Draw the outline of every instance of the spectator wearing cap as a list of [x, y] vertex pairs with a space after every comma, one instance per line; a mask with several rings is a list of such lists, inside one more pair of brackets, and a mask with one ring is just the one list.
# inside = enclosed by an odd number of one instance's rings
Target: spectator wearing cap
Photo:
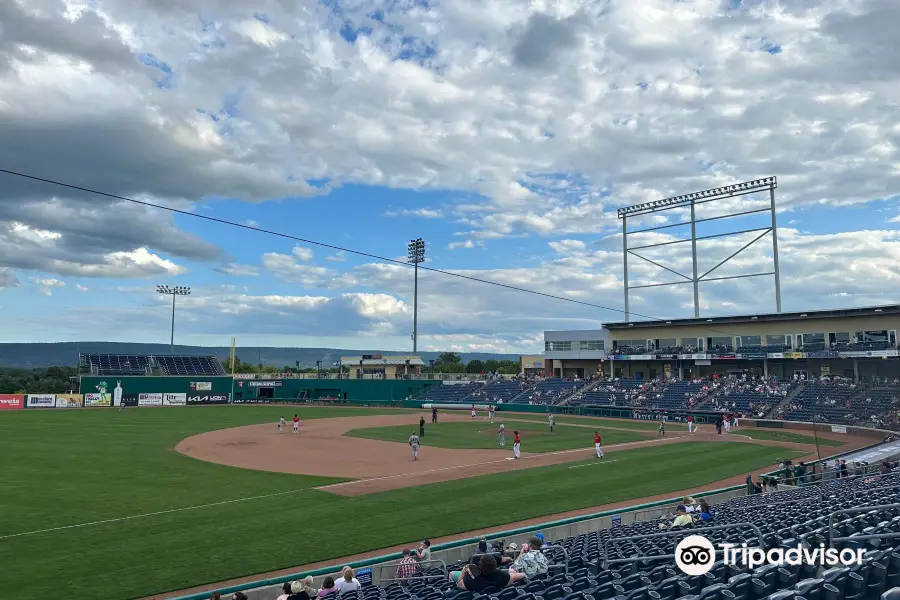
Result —
[[684, 505], [679, 505], [676, 510], [676, 516], [671, 525], [671, 527], [680, 527], [689, 525], [693, 524], [693, 518], [688, 514]]
[[545, 555], [540, 551], [542, 544], [540, 540], [536, 537], [532, 537], [522, 547], [522, 551], [518, 558], [514, 561], [510, 569], [511, 572], [524, 573], [527, 578], [531, 579], [540, 574], [547, 574], [549, 570], [549, 564]]
[[397, 569], [396, 574], [397, 579], [406, 579], [412, 576], [417, 571], [417, 563], [415, 559], [411, 554], [409, 549], [403, 549], [403, 557], [400, 562]]

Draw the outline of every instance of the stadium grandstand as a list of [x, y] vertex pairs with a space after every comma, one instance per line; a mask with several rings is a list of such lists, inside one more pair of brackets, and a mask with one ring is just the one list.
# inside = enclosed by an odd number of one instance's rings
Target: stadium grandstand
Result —
[[78, 360], [79, 370], [85, 374], [104, 376], [150, 376], [154, 375], [175, 376], [225, 376], [226, 372], [217, 357], [196, 355], [130, 355], [108, 354], [80, 354]]

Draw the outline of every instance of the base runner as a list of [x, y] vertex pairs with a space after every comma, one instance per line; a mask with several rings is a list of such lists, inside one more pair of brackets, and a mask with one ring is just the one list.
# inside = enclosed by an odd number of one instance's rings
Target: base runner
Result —
[[411, 446], [413, 461], [417, 461], [418, 453], [420, 444], [420, 440], [418, 436], [414, 432], [410, 437], [408, 441], [410, 448]]
[[595, 431], [594, 438], [594, 446], [597, 458], [602, 459], [604, 455], [601, 448], [602, 442], [602, 438], [598, 431]]
[[285, 428], [286, 428], [286, 422], [284, 417], [282, 416], [279, 421], [278, 428], [279, 433], [283, 433]]
[[520, 458], [520, 433], [516, 429], [514, 432], [514, 445], [513, 443], [514, 456], [515, 460]]
[[294, 434], [299, 433], [300, 420], [298, 415], [296, 413], [293, 418], [293, 432]]

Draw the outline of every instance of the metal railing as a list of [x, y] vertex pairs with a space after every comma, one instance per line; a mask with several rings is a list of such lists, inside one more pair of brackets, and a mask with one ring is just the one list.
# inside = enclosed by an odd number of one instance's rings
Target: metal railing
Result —
[[[438, 559], [429, 559], [427, 560], [417, 561], [414, 563], [404, 563], [400, 561], [384, 564], [378, 566], [378, 582], [384, 582], [407, 581], [413, 578], [429, 580], [432, 579], [446, 579], [449, 575], [445, 561]], [[406, 564], [411, 564], [415, 566], [418, 571], [422, 571], [422, 573], [405, 577], [380, 577], [385, 569], [393, 569], [393, 574], [396, 575], [398, 567]], [[441, 564], [441, 573], [437, 574], [429, 574], [424, 572], [423, 564]]]
[[829, 516], [828, 526], [829, 532], [829, 538], [832, 548], [837, 542], [852, 541], [865, 541], [873, 539], [891, 539], [900, 538], [900, 533], [892, 533], [870, 534], [861, 535], [855, 534], [851, 536], [841, 537], [835, 537], [834, 520], [835, 516], [843, 514], [854, 514], [896, 508], [900, 508], [900, 502], [891, 504], [861, 507], [842, 509], [832, 512]]
[[895, 489], [900, 488], [900, 480], [896, 484], [871, 488], [869, 488], [854, 490], [853, 495], [853, 499], [856, 499], [858, 494], [863, 493], [868, 493], [878, 491], [882, 491]]
[[608, 569], [613, 564], [639, 562], [667, 559], [674, 560], [675, 554], [644, 556], [620, 559], [608, 560], [608, 547], [614, 540], [631, 541], [643, 539], [655, 539], [678, 536], [685, 537], [692, 535], [701, 535], [709, 531], [732, 529], [747, 527], [754, 531], [759, 541], [759, 548], [765, 548], [763, 534], [757, 525], [749, 522], [741, 522], [730, 524], [699, 528], [679, 528], [675, 530], [653, 534], [646, 534], [633, 536], [611, 537], [603, 541], [602, 550], [603, 569]]

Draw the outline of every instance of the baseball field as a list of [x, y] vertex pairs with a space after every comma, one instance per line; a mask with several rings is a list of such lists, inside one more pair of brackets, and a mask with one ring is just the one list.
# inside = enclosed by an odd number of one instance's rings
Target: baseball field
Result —
[[[227, 580], [392, 548], [428, 537], [439, 540], [478, 530], [687, 490], [733, 483], [786, 457], [810, 456], [812, 438], [797, 434], [777, 439], [738, 435], [716, 437], [705, 431], [695, 437], [672, 425], [665, 440], [657, 440], [655, 423], [562, 417], [552, 434], [542, 417], [504, 414], [508, 447], [498, 447], [495, 422], [444, 413], [437, 425], [427, 424], [419, 462], [412, 463], [406, 440], [418, 427], [420, 411], [325, 407], [225, 406], [119, 410], [13, 411], [0, 414], [0, 566], [0, 589], [20, 600], [63, 596], [117, 600], [148, 597]], [[279, 434], [275, 425], [281, 415], [289, 419], [297, 411], [302, 419], [301, 434]], [[523, 461], [509, 461], [512, 429], [522, 431]], [[592, 458], [593, 430], [601, 430], [607, 455], [603, 462]], [[848, 450], [856, 441], [846, 437]]]

